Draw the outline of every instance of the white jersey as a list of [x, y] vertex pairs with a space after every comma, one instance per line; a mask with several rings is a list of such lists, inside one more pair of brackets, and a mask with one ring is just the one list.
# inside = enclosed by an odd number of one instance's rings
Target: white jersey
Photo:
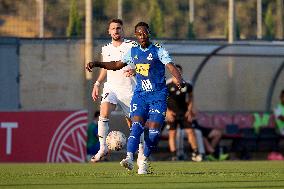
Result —
[[[130, 65], [128, 65], [123, 68], [119, 70], [114, 71], [112, 70], [107, 70], [107, 81], [104, 85], [104, 87], [108, 87], [114, 91], [124, 91], [122, 90], [130, 91], [134, 91], [135, 85], [136, 85], [135, 78], [136, 77], [126, 77], [123, 70], [134, 69], [136, 68]], [[122, 44], [120, 46], [116, 47], [111, 43], [108, 44], [103, 47], [102, 48], [102, 61], [104, 62], [117, 61], [121, 60], [124, 55], [130, 50], [133, 45], [134, 42], [130, 40], [124, 40]]]
[[[123, 111], [125, 115], [129, 117], [130, 103], [132, 98], [136, 83], [135, 77], [126, 77], [123, 70], [134, 69], [135, 66], [128, 65], [123, 68], [119, 70], [114, 71], [110, 70], [107, 70], [107, 80], [104, 84], [101, 103], [107, 102], [112, 104], [119, 105]], [[125, 40], [120, 46], [116, 47], [111, 43], [107, 44], [106, 46], [102, 47], [102, 54], [103, 62], [117, 61], [121, 60], [124, 55], [129, 51], [134, 44], [134, 42], [129, 40]]]

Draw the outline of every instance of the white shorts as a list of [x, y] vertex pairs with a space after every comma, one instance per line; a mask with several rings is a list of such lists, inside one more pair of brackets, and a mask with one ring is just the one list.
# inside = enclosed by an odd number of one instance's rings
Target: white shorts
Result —
[[111, 89], [105, 85], [103, 90], [101, 103], [108, 102], [112, 104], [119, 105], [123, 112], [124, 112], [125, 116], [129, 117], [130, 115], [130, 105], [133, 94], [133, 91], [131, 90], [122, 90], [124, 89], [115, 90]]

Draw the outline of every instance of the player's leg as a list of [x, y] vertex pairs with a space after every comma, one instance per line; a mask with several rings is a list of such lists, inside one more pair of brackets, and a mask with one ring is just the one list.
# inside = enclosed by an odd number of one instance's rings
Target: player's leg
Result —
[[148, 124], [148, 128], [145, 132], [145, 142], [144, 155], [147, 159], [151, 154], [156, 148], [158, 144], [161, 131], [161, 123], [157, 122], [154, 122], [149, 120], [147, 126]]
[[219, 149], [221, 149], [219, 145], [220, 141], [222, 137], [222, 130], [218, 129], [214, 129], [209, 133], [208, 137], [211, 139], [211, 145], [213, 149], [214, 147], [215, 151], [215, 156], [219, 158], [219, 160], [224, 160], [228, 159], [229, 155], [230, 154], [224, 153]]
[[172, 161], [176, 161], [177, 160], [176, 147], [176, 124], [174, 123], [170, 123], [169, 126], [168, 136], [169, 136], [168, 140], [170, 153], [171, 153], [171, 159]]
[[179, 158], [177, 158], [176, 146], [176, 142], [177, 126], [178, 124], [176, 120], [176, 112], [174, 112], [171, 110], [167, 109], [166, 116], [166, 127], [168, 130], [168, 142], [170, 154], [171, 157], [169, 158], [173, 161], [175, 161]]
[[132, 122], [130, 118], [126, 116], [125, 117], [125, 118], [127, 125], [130, 130], [132, 123]]
[[191, 147], [193, 151], [192, 156], [192, 160], [195, 161], [199, 162], [202, 161], [202, 156], [199, 152], [197, 142], [196, 136], [194, 130], [192, 126], [192, 123], [190, 123], [186, 121], [184, 121], [184, 125], [182, 126], [184, 129], [187, 135], [188, 142]]
[[107, 155], [108, 151], [108, 149], [106, 143], [106, 138], [109, 131], [109, 117], [111, 112], [115, 109], [117, 100], [115, 94], [111, 91], [107, 89], [104, 89], [104, 91], [102, 95], [102, 99], [100, 107], [100, 115], [98, 123], [98, 134], [100, 145], [100, 149], [96, 155], [91, 158], [91, 161], [94, 162], [100, 161], [101, 159]]
[[208, 136], [208, 138], [212, 139], [211, 140], [211, 144], [214, 149], [219, 143], [222, 137], [222, 133], [221, 130], [216, 129], [212, 129]]
[[158, 144], [162, 126], [164, 124], [167, 107], [167, 93], [160, 92], [156, 92], [151, 96], [146, 99], [149, 101], [148, 121], [147, 122], [148, 130], [148, 134], [145, 133], [145, 137], [144, 135], [145, 140], [144, 155], [148, 158], [153, 150], [157, 147], [157, 143]]
[[132, 170], [134, 165], [133, 164], [133, 157], [137, 150], [140, 142], [140, 139], [141, 135], [144, 131], [145, 118], [147, 112], [145, 110], [147, 106], [147, 104], [145, 104], [143, 99], [137, 95], [134, 94], [131, 104], [130, 108], [132, 123], [132, 125], [130, 129], [130, 135], [127, 142], [127, 154], [126, 158], [121, 161], [120, 164], [124, 167], [129, 170]]
[[[129, 119], [130, 111], [130, 105], [132, 97], [133, 96], [131, 91], [123, 91], [118, 97], [118, 103], [119, 105], [122, 109], [125, 115], [125, 117], [128, 127], [131, 128], [132, 122], [130, 118]], [[144, 153], [144, 132], [143, 132], [140, 137], [139, 147], [138, 148], [138, 153], [137, 164], [139, 167], [139, 163], [140, 159], [143, 159]]]
[[205, 146], [203, 140], [203, 136], [202, 131], [200, 127], [200, 125], [199, 125], [197, 120], [193, 120], [192, 123], [192, 127], [194, 130], [197, 142], [198, 150], [201, 155], [202, 155], [202, 159], [204, 159], [206, 153], [205, 148]]
[[194, 128], [195, 133], [197, 141], [198, 147], [198, 149], [199, 153], [203, 156], [201, 157], [205, 157], [205, 152], [206, 154], [205, 150], [205, 146], [203, 140], [203, 136], [201, 130]]
[[192, 128], [186, 128], [185, 131], [187, 135], [188, 141], [189, 145], [190, 144], [193, 151], [192, 154], [192, 160], [198, 162], [202, 161], [202, 156], [199, 152], [198, 148], [197, 141], [194, 129]]
[[212, 129], [210, 128], [200, 127], [203, 137], [203, 140], [206, 151], [208, 155], [206, 156], [207, 160], [212, 161], [213, 161], [217, 160], [218, 156], [217, 155], [217, 151], [216, 153], [215, 147], [213, 147], [210, 140], [209, 135], [211, 133]]
[[134, 168], [134, 164], [133, 162], [134, 158], [134, 154], [135, 154], [138, 148], [140, 141], [141, 134], [144, 132], [144, 120], [142, 117], [138, 116], [134, 116], [132, 120], [132, 125], [130, 129], [130, 135], [127, 142], [127, 155], [125, 159], [124, 159], [120, 162], [121, 166], [125, 167], [126, 169], [131, 170]]
[[[147, 99], [151, 101], [149, 104], [148, 118], [147, 125], [148, 129], [145, 132], [144, 139], [145, 137], [144, 154], [145, 158], [141, 161], [141, 165], [140, 165], [138, 170], [138, 174], [145, 174], [149, 173], [149, 165], [148, 160], [150, 155], [156, 148], [159, 142], [162, 125], [164, 124], [165, 119], [165, 115], [167, 108], [166, 97], [167, 96], [159, 93], [159, 98], [155, 97], [155, 96], [151, 99], [152, 98]], [[156, 100], [159, 99], [161, 100]]]

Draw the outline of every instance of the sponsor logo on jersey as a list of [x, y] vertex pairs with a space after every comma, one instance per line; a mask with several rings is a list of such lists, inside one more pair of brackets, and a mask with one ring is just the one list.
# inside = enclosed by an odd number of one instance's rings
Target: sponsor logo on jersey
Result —
[[155, 43], [154, 45], [159, 48], [161, 48], [161, 45], [159, 43]]
[[138, 73], [142, 75], [147, 77], [149, 73], [150, 65], [151, 64], [136, 64], [136, 73]]
[[150, 53], [147, 58], [147, 60], [152, 61], [150, 60], [154, 60], [153, 59], [152, 53]]
[[151, 82], [149, 79], [145, 79], [147, 80], [141, 80], [142, 88], [144, 91], [152, 91], [153, 89]]
[[150, 111], [148, 112], [153, 113], [159, 113], [161, 112], [157, 109], [150, 109]]

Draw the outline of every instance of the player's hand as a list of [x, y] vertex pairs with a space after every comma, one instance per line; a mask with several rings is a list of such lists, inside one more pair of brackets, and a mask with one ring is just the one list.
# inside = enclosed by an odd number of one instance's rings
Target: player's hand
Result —
[[92, 97], [95, 102], [99, 97], [99, 86], [95, 85], [93, 86]]
[[177, 85], [177, 86], [179, 89], [180, 90], [186, 86], [186, 82], [183, 80], [180, 81], [182, 82], [178, 82]]
[[86, 67], [86, 69], [90, 72], [92, 72], [92, 68], [94, 68], [94, 62], [89, 62]]
[[135, 69], [127, 69], [129, 70], [124, 70], [124, 74], [126, 77], [130, 77], [135, 76], [136, 72], [135, 73]]
[[185, 114], [185, 119], [186, 117], [187, 122], [192, 122], [195, 116], [194, 112], [188, 110]]
[[167, 109], [166, 116], [166, 121], [173, 122], [175, 121], [176, 113], [174, 111]]

